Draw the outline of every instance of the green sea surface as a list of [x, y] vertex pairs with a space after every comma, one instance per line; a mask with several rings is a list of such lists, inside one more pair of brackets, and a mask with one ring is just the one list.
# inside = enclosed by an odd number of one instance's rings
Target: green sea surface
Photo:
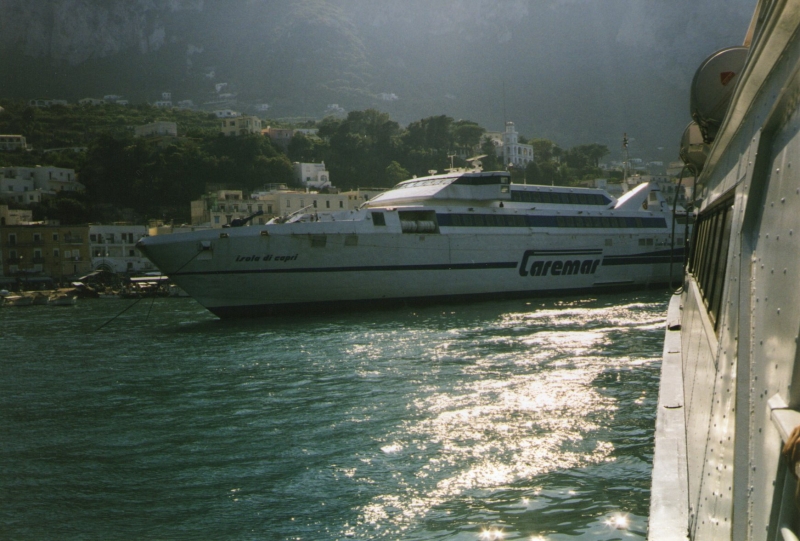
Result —
[[190, 299], [121, 300], [81, 299], [74, 307], [0, 307], [0, 540], [201, 539], [230, 540], [486, 540], [644, 539], [646, 535], [656, 402], [668, 292], [652, 291], [617, 295], [509, 301], [230, 321], [219, 320]]

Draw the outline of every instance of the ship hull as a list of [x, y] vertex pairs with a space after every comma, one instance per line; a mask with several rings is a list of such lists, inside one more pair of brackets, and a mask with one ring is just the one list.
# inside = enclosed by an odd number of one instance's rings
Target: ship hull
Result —
[[281, 234], [281, 226], [246, 227], [228, 233], [206, 232], [150, 238], [142, 249], [174, 282], [212, 312], [223, 318], [282, 314], [288, 312], [338, 311], [412, 304], [521, 297], [645, 287], [669, 283], [682, 275], [683, 250], [672, 247], [665, 231], [647, 233], [647, 238], [657, 237], [651, 246], [640, 248], [637, 236], [629, 233], [562, 235], [546, 232], [537, 233], [467, 234], [451, 233], [423, 235], [332, 232], [328, 224], [308, 224], [306, 234]]

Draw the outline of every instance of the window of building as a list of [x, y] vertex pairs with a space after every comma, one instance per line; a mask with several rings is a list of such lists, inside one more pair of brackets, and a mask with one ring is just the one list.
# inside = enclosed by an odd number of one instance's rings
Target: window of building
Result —
[[52, 240], [57, 242], [58, 240], [58, 233], [53, 233], [52, 236]]
[[34, 242], [41, 242], [41, 234], [37, 233], [35, 233], [34, 232], [33, 237]]
[[215, 224], [219, 224], [220, 222], [220, 217], [218, 216], [214, 216], [214, 222]]
[[314, 200], [313, 203], [313, 207], [316, 208], [317, 208], [317, 200]]
[[67, 258], [71, 257], [71, 251], [69, 250], [65, 250], [64, 255], [65, 258]]
[[267, 210], [267, 211], [270, 215], [273, 211], [272, 210], [272, 205], [268, 205]]
[[17, 260], [18, 256], [16, 251], [14, 250], [10, 250], [9, 255], [10, 260], [14, 261]]
[[339, 208], [343, 208], [343, 201], [340, 200], [339, 203]]
[[10, 246], [16, 245], [17, 239], [16, 234], [10, 233], [8, 236], [8, 241]]
[[60, 251], [58, 248], [54, 248], [56, 249], [53, 249], [53, 255], [56, 259], [57, 258], [60, 256]]

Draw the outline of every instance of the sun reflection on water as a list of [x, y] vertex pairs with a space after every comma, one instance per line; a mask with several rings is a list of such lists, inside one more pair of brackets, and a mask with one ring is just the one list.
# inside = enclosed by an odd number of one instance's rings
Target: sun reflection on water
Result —
[[[527, 481], [552, 472], [573, 470], [614, 460], [614, 444], [592, 435], [617, 414], [618, 402], [594, 383], [604, 371], [632, 360], [623, 355], [611, 358], [605, 354], [617, 333], [661, 323], [651, 314], [630, 305], [588, 309], [578, 306], [565, 309], [503, 314], [491, 328], [477, 334], [471, 329], [448, 329], [437, 336], [416, 336], [423, 343], [429, 343], [434, 370], [458, 370], [461, 375], [456, 385], [442, 385], [435, 379], [421, 378], [420, 389], [409, 405], [410, 416], [378, 446], [384, 457], [402, 461], [385, 467], [395, 468], [393, 476], [399, 476], [398, 490], [377, 494], [361, 509], [358, 523], [374, 534], [381, 525], [381, 535], [398, 535], [436, 508], [454, 500], [469, 499], [472, 493], [507, 489], [522, 481]], [[492, 527], [478, 531], [479, 539], [504, 539], [503, 529]], [[622, 518], [615, 518], [614, 528], [622, 528]], [[359, 474], [370, 476], [369, 468]]]

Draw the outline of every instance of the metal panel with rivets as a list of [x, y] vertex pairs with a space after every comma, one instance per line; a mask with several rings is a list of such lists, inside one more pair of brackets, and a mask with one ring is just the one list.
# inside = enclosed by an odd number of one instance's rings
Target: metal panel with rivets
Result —
[[[793, 478], [779, 452], [793, 424], [800, 423], [800, 370], [798, 342], [800, 338], [800, 0], [760, 0], [748, 36], [750, 52], [728, 110], [698, 180], [698, 195], [702, 197], [686, 279], [680, 297], [674, 297], [669, 311], [681, 320], [667, 331], [662, 387], [679, 374], [684, 400], [678, 405], [670, 389], [662, 388], [657, 421], [651, 517], [658, 516], [658, 528], [651, 523], [650, 539], [703, 539], [760, 540], [793, 539], [799, 530]], [[686, 449], [685, 458], [668, 457], [673, 471], [677, 464], [686, 469], [682, 501], [670, 500], [667, 490], [675, 492], [675, 479], [668, 480], [661, 445]], [[674, 427], [680, 425], [668, 408], [683, 407], [685, 446], [674, 444]], [[679, 332], [680, 339], [669, 334]]]

